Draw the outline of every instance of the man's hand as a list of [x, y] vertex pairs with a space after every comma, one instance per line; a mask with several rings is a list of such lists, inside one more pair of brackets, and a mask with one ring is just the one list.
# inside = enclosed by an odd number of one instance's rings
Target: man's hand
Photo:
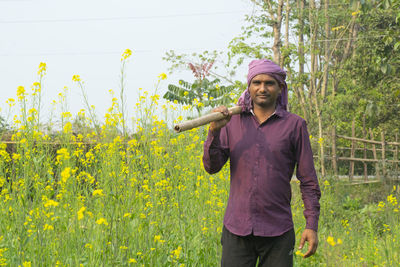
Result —
[[213, 112], [220, 112], [226, 117], [222, 119], [217, 121], [215, 121], [210, 123], [210, 129], [212, 132], [217, 131], [223, 127], [230, 121], [232, 114], [232, 112], [228, 110], [225, 106], [220, 106], [214, 109], [213, 108]]
[[317, 232], [311, 229], [305, 229], [302, 234], [302, 237], [301, 237], [299, 249], [302, 249], [306, 241], [309, 243], [308, 246], [308, 250], [304, 255], [303, 257], [306, 258], [312, 255], [316, 252], [318, 245], [318, 239]]

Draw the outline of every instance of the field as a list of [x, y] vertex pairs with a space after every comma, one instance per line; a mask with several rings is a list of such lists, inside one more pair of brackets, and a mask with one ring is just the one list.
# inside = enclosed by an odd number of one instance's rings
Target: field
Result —
[[[40, 78], [35, 90], [29, 95], [23, 87], [18, 89], [17, 100], [8, 100], [11, 106], [17, 103], [21, 108], [21, 114], [13, 119], [12, 144], [0, 144], [0, 265], [17, 266], [218, 266], [221, 252], [220, 237], [223, 216], [229, 190], [229, 170], [228, 165], [216, 175], [208, 175], [203, 169], [201, 160], [203, 142], [206, 138], [207, 128], [201, 128], [178, 134], [171, 131], [171, 126], [166, 123], [172, 118], [183, 119], [177, 115], [191, 107], [179, 107], [172, 103], [162, 105], [158, 103], [159, 96], [143, 92], [136, 106], [137, 115], [133, 125], [134, 133], [128, 135], [118, 99], [114, 99], [102, 125], [97, 127], [89, 109], [79, 114], [81, 133], [75, 134], [72, 115], [65, 109], [57, 115], [62, 124], [58, 134], [46, 134], [39, 130], [40, 94]], [[319, 177], [322, 192], [319, 234], [319, 247], [316, 255], [305, 260], [301, 256], [306, 250], [295, 252], [295, 266], [398, 266], [400, 262], [400, 245], [399, 188], [397, 184], [376, 184], [349, 186], [330, 177]], [[304, 226], [303, 207], [298, 182], [294, 180], [292, 184], [293, 197], [292, 204], [297, 246]], [[157, 110], [164, 110], [165, 118], [159, 118], [153, 112]], [[57, 105], [66, 107], [62, 93]], [[75, 81], [80, 82], [79, 76], [74, 76]], [[43, 75], [43, 65], [38, 76]]]

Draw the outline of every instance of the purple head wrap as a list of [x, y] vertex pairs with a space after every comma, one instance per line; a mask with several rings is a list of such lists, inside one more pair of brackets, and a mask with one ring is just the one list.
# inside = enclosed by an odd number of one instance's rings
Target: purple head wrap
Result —
[[277, 64], [270, 60], [264, 59], [255, 60], [251, 61], [249, 65], [249, 69], [247, 77], [247, 85], [248, 83], [247, 89], [243, 92], [238, 101], [238, 104], [242, 107], [244, 111], [249, 111], [252, 107], [252, 103], [249, 91], [249, 87], [252, 79], [257, 75], [262, 74], [266, 74], [274, 78], [282, 87], [281, 93], [277, 99], [277, 106], [287, 110], [288, 98], [288, 92], [287, 85], [285, 81], [286, 76], [286, 72], [277, 65]]

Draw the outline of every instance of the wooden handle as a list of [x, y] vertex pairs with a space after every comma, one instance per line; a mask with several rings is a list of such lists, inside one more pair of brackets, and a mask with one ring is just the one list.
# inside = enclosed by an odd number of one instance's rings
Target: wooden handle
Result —
[[[177, 132], [181, 132], [195, 128], [200, 126], [205, 125], [211, 122], [220, 120], [224, 118], [225, 116], [220, 112], [215, 112], [208, 114], [195, 119], [183, 122], [174, 126], [174, 130]], [[242, 111], [242, 107], [240, 106], [235, 106], [227, 109], [232, 112], [232, 115], [236, 115], [241, 113]]]

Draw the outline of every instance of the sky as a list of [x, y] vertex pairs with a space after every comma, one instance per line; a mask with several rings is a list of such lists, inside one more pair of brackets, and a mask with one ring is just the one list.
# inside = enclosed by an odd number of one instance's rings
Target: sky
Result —
[[[23, 85], [29, 92], [32, 83], [38, 80], [37, 71], [40, 62], [47, 63], [47, 70], [42, 89], [43, 116], [45, 120], [50, 115], [51, 103], [66, 85], [70, 91], [67, 96], [68, 108], [74, 116], [84, 105], [80, 88], [72, 80], [72, 76], [76, 74], [83, 80], [89, 103], [95, 106], [98, 114], [101, 118], [111, 104], [110, 88], [119, 93], [121, 54], [127, 49], [133, 50], [126, 69], [126, 95], [128, 112], [130, 115], [137, 100], [139, 87], [152, 93], [157, 82], [157, 76], [161, 73], [168, 73], [169, 63], [162, 60], [166, 51], [173, 50], [177, 53], [188, 53], [217, 50], [226, 51], [230, 41], [240, 33], [245, 15], [251, 13], [252, 5], [249, 0], [204, 0], [200, 1], [188, 0], [156, 0], [140, 1], [116, 0], [112, 1], [98, 0], [67, 0], [0, 0], [0, 92], [2, 97], [0, 101], [1, 115], [7, 118], [7, 98], [16, 98], [17, 87]], [[176, 83], [179, 78], [193, 79], [189, 71], [169, 75], [160, 85], [160, 93], [165, 92], [168, 83]]]

